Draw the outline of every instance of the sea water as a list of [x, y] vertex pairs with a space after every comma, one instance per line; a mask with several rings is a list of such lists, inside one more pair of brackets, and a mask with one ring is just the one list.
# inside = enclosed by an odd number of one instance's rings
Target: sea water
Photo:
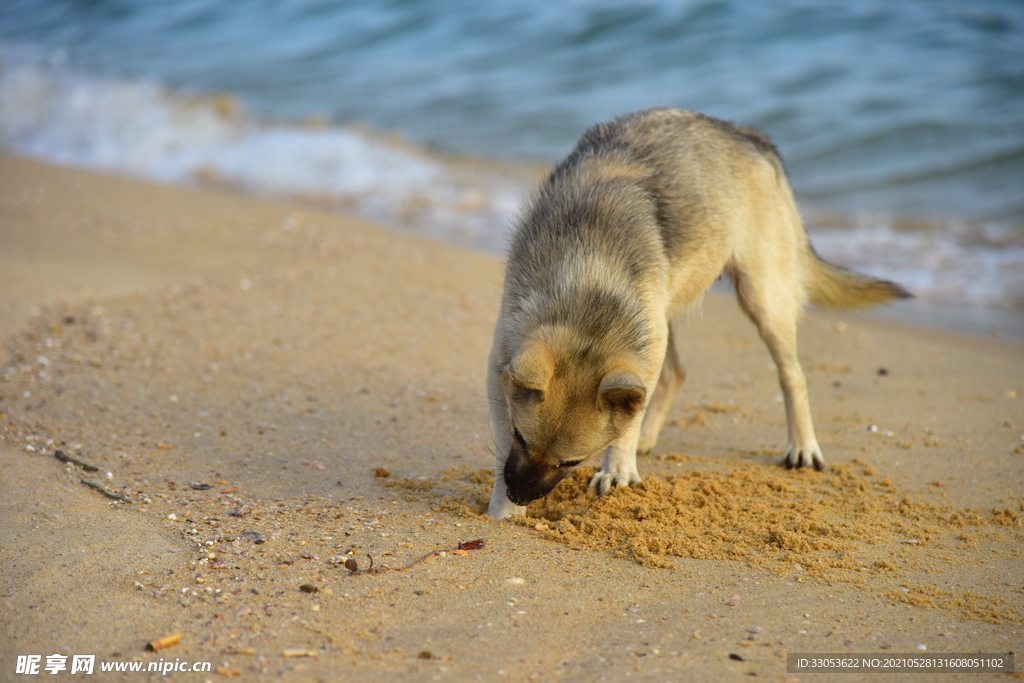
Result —
[[995, 310], [1004, 321], [1024, 311], [1024, 4], [1016, 0], [803, 1], [713, 0], [630, 2], [513, 0], [497, 3], [432, 0], [343, 1], [297, 0], [47, 2], [6, 0], [0, 4], [0, 147], [54, 162], [179, 184], [214, 185], [265, 196], [298, 198], [406, 230], [501, 253], [519, 208], [547, 166], [566, 154], [587, 126], [642, 107], [673, 105], [765, 130], [781, 151], [818, 252], [839, 264], [899, 281], [924, 301], [966, 310]]

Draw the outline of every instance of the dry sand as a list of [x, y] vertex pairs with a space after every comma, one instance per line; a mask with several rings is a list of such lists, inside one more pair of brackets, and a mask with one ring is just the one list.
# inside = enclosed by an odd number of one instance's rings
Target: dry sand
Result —
[[[500, 290], [499, 260], [301, 207], [160, 187], [0, 156], [0, 628], [0, 680], [35, 680], [14, 674], [18, 655], [96, 655], [97, 660], [212, 662], [211, 674], [173, 673], [180, 680], [216, 680], [238, 672], [241, 680], [574, 680], [853, 680], [842, 676], [786, 674], [787, 652], [1020, 652], [1024, 637], [1024, 350], [1019, 346], [894, 327], [834, 314], [809, 314], [801, 329], [801, 351], [829, 472], [787, 472], [777, 467], [785, 431], [781, 400], [768, 354], [732, 300], [712, 294], [689, 324], [682, 351], [690, 376], [657, 449], [639, 462], [645, 483], [598, 501], [573, 477], [517, 524], [482, 517], [491, 458], [482, 375]], [[159, 673], [97, 674], [99, 680], [158, 680]], [[146, 642], [178, 632], [181, 642], [149, 653]], [[99, 468], [94, 473], [54, 457], [55, 449]], [[438, 550], [406, 571], [366, 571], [370, 565], [400, 567]], [[992, 680], [992, 675], [946, 675], [941, 680]], [[483, 548], [459, 550], [458, 544], [483, 538]], [[924, 679], [910, 675], [876, 675], [871, 680]], [[82, 479], [132, 502], [109, 499]]]

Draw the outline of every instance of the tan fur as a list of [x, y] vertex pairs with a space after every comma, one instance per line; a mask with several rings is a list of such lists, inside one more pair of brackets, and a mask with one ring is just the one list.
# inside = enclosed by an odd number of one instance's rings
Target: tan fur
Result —
[[524, 503], [547, 494], [575, 465], [604, 450], [603, 465], [590, 484], [601, 493], [640, 481], [635, 455], [652, 449], [685, 373], [677, 353], [672, 325], [724, 272], [734, 279], [739, 303], [757, 327], [778, 368], [789, 424], [789, 443], [784, 460], [788, 467], [825, 466], [811, 420], [806, 384], [796, 353], [796, 321], [805, 302], [844, 307], [866, 306], [909, 295], [897, 285], [845, 271], [818, 258], [809, 244], [778, 155], [763, 134], [689, 112], [655, 109], [629, 115], [587, 131], [568, 158], [556, 167], [524, 214], [510, 248], [503, 299], [488, 364], [487, 382], [496, 452], [495, 484], [488, 514], [496, 518], [523, 512]]
[[813, 273], [808, 283], [809, 303], [820, 306], [851, 309], [862, 308], [884, 303], [895, 298], [904, 298], [907, 294], [898, 286], [893, 283], [874, 279], [840, 268], [821, 259], [811, 248], [804, 253], [805, 268]]

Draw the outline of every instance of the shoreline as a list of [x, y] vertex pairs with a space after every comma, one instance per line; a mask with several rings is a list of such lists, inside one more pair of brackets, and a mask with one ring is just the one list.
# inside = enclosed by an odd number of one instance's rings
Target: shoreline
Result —
[[1009, 309], [995, 309], [946, 306], [919, 300], [911, 300], [888, 307], [884, 306], [874, 310], [866, 311], [859, 317], [900, 324], [905, 327], [916, 327], [924, 331], [931, 330], [962, 335], [1008, 345], [1024, 347], [1024, 313]]
[[[785, 682], [787, 653], [1019, 652], [1024, 644], [1024, 588], [1015, 579], [1024, 551], [1024, 441], [1020, 441], [1024, 360], [1011, 344], [810, 312], [801, 325], [801, 354], [828, 471], [787, 471], [777, 465], [785, 444], [785, 420], [774, 367], [756, 331], [732, 300], [714, 294], [687, 320], [683, 358], [689, 374], [657, 448], [638, 462], [645, 483], [596, 502], [581, 494], [570, 502], [585, 524], [538, 507], [538, 519], [505, 524], [483, 516], [492, 465], [483, 372], [501, 290], [502, 262], [495, 257], [291, 204], [116, 178], [0, 156], [0, 396], [0, 606], [0, 678], [13, 677], [18, 656], [95, 655], [99, 662], [208, 661], [219, 675], [256, 681], [379, 680], [724, 680], [749, 676]], [[703, 513], [689, 523], [630, 514], [666, 502]], [[667, 544], [664, 528], [718, 542], [713, 549]], [[181, 641], [152, 653], [146, 643], [180, 632]], [[98, 469], [93, 473], [55, 456], [57, 449]], [[131, 681], [133, 674], [109, 673], [98, 680]], [[84, 479], [132, 502], [106, 498]], [[956, 680], [991, 680], [991, 674], [962, 674]], [[879, 674], [878, 683], [903, 680], [902, 674]]]
[[[893, 322], [900, 325], [993, 341], [997, 343], [1024, 346], [1024, 312], [1013, 309], [948, 305], [915, 298], [910, 300], [895, 302], [861, 312], [831, 312], [827, 309], [815, 309], [821, 315], [844, 315], [857, 319]], [[345, 213], [336, 200], [318, 196], [266, 197], [248, 192], [235, 185], [204, 177], [194, 186], [156, 183], [166, 187], [188, 190], [209, 191], [229, 196], [330, 212], [340, 217], [362, 222], [367, 219]], [[539, 166], [515, 165], [500, 161], [456, 158], [447, 160], [453, 172], [467, 179], [476, 174], [491, 174], [516, 179], [516, 183], [525, 183], [534, 176], [541, 178], [544, 174]], [[504, 254], [490, 248], [493, 238], [485, 238], [475, 233], [463, 235], [463, 239], [450, 238], [437, 234], [436, 228], [428, 228], [425, 233], [407, 226], [382, 226], [397, 234], [436, 240], [443, 243], [502, 258]], [[34, 163], [146, 183], [154, 182], [132, 176], [62, 165], [16, 154], [0, 148], [0, 156]], [[822, 220], [829, 225], [838, 224], [838, 216], [811, 208], [807, 212], [811, 222]], [[713, 291], [732, 292], [731, 284], [723, 280], [713, 286]], [[892, 277], [876, 269], [869, 269], [874, 276]]]

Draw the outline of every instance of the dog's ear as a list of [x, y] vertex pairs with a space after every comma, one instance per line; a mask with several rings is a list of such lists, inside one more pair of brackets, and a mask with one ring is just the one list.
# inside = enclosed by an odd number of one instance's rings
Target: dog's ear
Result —
[[542, 342], [532, 342], [523, 347], [517, 355], [509, 362], [501, 376], [501, 381], [506, 393], [510, 396], [518, 398], [525, 398], [534, 395], [543, 395], [554, 372], [554, 361], [550, 348]]
[[601, 399], [608, 408], [623, 411], [630, 415], [634, 414], [643, 407], [646, 397], [646, 391], [640, 378], [633, 372], [624, 370], [609, 373], [603, 378], [599, 388], [599, 395]]

